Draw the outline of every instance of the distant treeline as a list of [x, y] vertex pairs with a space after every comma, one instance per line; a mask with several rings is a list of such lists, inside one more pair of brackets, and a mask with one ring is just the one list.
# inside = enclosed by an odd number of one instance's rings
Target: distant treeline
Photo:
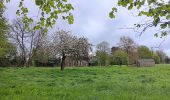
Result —
[[[64, 66], [97, 66], [120, 65], [130, 65], [135, 64], [136, 60], [141, 59], [155, 59], [156, 64], [163, 63], [170, 63], [170, 58], [161, 50], [152, 50], [155, 48], [150, 49], [146, 46], [140, 46], [135, 43], [134, 40], [129, 37], [123, 36], [121, 37], [119, 42], [117, 46], [110, 48], [109, 43], [104, 41], [96, 45], [96, 51], [92, 50], [93, 45], [89, 42], [87, 38], [83, 37], [78, 37], [71, 34], [71, 32], [58, 29], [56, 32], [48, 34], [46, 32], [44, 29], [35, 30], [32, 28], [36, 25], [33, 22], [26, 27], [22, 20], [18, 18], [13, 21], [11, 25], [9, 25], [4, 17], [1, 17], [0, 22], [1, 24], [0, 29], [2, 29], [0, 36], [0, 67], [10, 67], [15, 66], [19, 67], [40, 66], [61, 66], [61, 69], [64, 69]], [[30, 31], [26, 28], [29, 27]]]

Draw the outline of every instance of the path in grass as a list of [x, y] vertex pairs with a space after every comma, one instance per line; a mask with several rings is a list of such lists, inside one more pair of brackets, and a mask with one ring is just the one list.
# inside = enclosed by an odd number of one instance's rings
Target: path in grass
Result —
[[58, 100], [169, 100], [170, 96], [170, 65], [158, 65], [160, 66], [149, 68], [140, 68], [130, 67], [132, 68], [124, 67], [108, 67], [104, 68], [98, 67], [73, 68], [66, 68], [63, 72], [58, 68], [33, 68], [35, 67], [29, 68], [0, 68], [0, 100]]

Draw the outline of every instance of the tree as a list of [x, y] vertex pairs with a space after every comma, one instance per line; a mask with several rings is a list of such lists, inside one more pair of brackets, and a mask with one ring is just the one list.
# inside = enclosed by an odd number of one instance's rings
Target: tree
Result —
[[7, 21], [5, 17], [3, 17], [4, 8], [3, 1], [0, 1], [0, 56], [4, 56], [6, 53], [7, 49], [8, 49], [6, 45], [8, 45], [7, 32], [8, 34], [9, 28]]
[[30, 66], [31, 62], [32, 62], [33, 50], [34, 49], [36, 48], [40, 38], [43, 32], [43, 30], [33, 30], [34, 26], [34, 23], [31, 23], [28, 28], [32, 30], [26, 30], [26, 26], [25, 25], [21, 20], [21, 19], [18, 18], [14, 20], [11, 26], [11, 31], [8, 36], [10, 39], [10, 41], [16, 44], [18, 49], [17, 49], [19, 54], [21, 57], [21, 66]]
[[[80, 63], [84, 60], [88, 61], [89, 59], [89, 53], [91, 49], [91, 45], [88, 41], [87, 38], [82, 37], [78, 38], [79, 37], [74, 36], [68, 31], [69, 32], [62, 30], [60, 30], [58, 31], [57, 32], [52, 35], [54, 35], [52, 40], [54, 48], [55, 55], [59, 56], [60, 58], [61, 56], [61, 70], [64, 70], [65, 64], [66, 57], [67, 58], [71, 58], [70, 63], [71, 61], [73, 63], [75, 60], [77, 66], [82, 64]], [[73, 64], [74, 66], [75, 64], [75, 63]]]
[[165, 61], [166, 64], [170, 64], [170, 59], [167, 55]]
[[109, 43], [105, 41], [104, 41], [100, 43], [96, 46], [97, 51], [102, 51], [103, 52], [110, 53]]
[[128, 64], [128, 54], [123, 50], [119, 49], [115, 51], [113, 55], [112, 53], [112, 58], [113, 62], [112, 60], [113, 64], [114, 64], [122, 66], [124, 63], [124, 65]]
[[63, 30], [60, 30], [55, 33], [54, 34], [53, 40], [55, 52], [56, 54], [54, 55], [59, 55], [61, 58], [61, 70], [64, 70], [65, 64], [65, 60], [67, 56], [71, 56], [71, 53], [70, 52], [74, 51], [74, 48], [72, 48], [74, 43], [75, 43], [76, 37], [74, 37], [70, 34], [71, 33]]
[[153, 56], [153, 58], [156, 64], [159, 64], [160, 62], [160, 58], [154, 51]]
[[[161, 29], [157, 32], [161, 33], [161, 37], [164, 36], [168, 35], [170, 30], [169, 31], [170, 27], [170, 1], [158, 0], [118, 0], [118, 6], [126, 7], [128, 10], [137, 9], [139, 10], [138, 16], [145, 16], [149, 18], [152, 18], [146, 23], [135, 24], [136, 27], [138, 28], [142, 28], [142, 31], [139, 33], [141, 34], [147, 30], [148, 28], [153, 27], [158, 27]], [[117, 8], [113, 7], [111, 13], [110, 11], [109, 15], [111, 18], [115, 18], [115, 17], [114, 13], [117, 12]], [[158, 33], [155, 33], [155, 36], [158, 36]]]
[[165, 63], [166, 56], [166, 52], [165, 54], [162, 50], [157, 50], [156, 52], [159, 57], [160, 57], [160, 61], [161, 63]]
[[140, 59], [151, 59], [152, 57], [152, 52], [150, 51], [148, 47], [144, 46], [139, 46], [138, 49], [138, 55]]
[[97, 51], [96, 54], [98, 60], [98, 64], [101, 66], [105, 66], [109, 64], [109, 55], [105, 52], [101, 51]]
[[110, 64], [109, 63], [109, 56], [110, 52], [109, 43], [108, 43], [104, 41], [100, 43], [96, 46], [97, 52], [96, 50], [96, 55], [98, 59], [98, 63], [103, 66]]
[[3, 14], [5, 7], [2, 0], [0, 2], [0, 66], [10, 66], [11, 64], [12, 59], [13, 61], [15, 54], [16, 56], [16, 50], [15, 45], [9, 42], [8, 39], [7, 35], [9, 31], [9, 27], [8, 23], [6, 19], [3, 15]]
[[120, 42], [118, 43], [119, 47], [120, 48], [125, 51], [128, 55], [128, 64], [132, 64], [135, 63], [135, 62], [137, 58], [137, 46], [135, 42], [134, 42], [132, 38], [131, 40], [131, 38], [126, 36], [122, 36], [120, 39]]
[[16, 46], [15, 45], [11, 43], [8, 43], [4, 46], [6, 47], [5, 50], [4, 54], [0, 56], [0, 66], [3, 67], [16, 66], [17, 66], [16, 57], [17, 57]]
[[36, 66], [54, 66], [55, 62], [53, 61], [59, 59], [59, 57], [56, 57], [56, 51], [55, 51], [53, 42], [50, 40], [52, 39], [47, 36], [41, 36], [38, 43], [36, 48], [34, 48], [33, 52], [33, 56], [34, 62]]
[[[72, 48], [75, 49], [71, 52], [73, 53], [69, 55], [72, 55], [72, 58], [76, 60], [77, 66], [80, 65], [83, 60], [89, 61], [89, 52], [92, 51], [91, 45], [92, 46], [88, 41], [88, 39], [83, 37], [79, 37], [81, 38], [75, 38], [74, 41], [75, 41]], [[80, 62], [80, 64], [77, 63]]]

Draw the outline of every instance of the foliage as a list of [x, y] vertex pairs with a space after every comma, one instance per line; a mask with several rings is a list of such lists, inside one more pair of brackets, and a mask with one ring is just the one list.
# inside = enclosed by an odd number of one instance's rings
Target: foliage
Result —
[[105, 66], [109, 64], [109, 57], [108, 53], [101, 51], [97, 51], [96, 54], [97, 59], [99, 67], [100, 66]]
[[160, 57], [155, 53], [153, 53], [153, 59], [154, 59], [156, 64], [160, 64]]
[[123, 36], [119, 38], [121, 39], [120, 40], [118, 44], [119, 48], [120, 48], [125, 51], [128, 55], [128, 64], [134, 64], [137, 59], [137, 45], [132, 38], [131, 38], [127, 36]]
[[[72, 5], [66, 0], [35, 0], [35, 4], [39, 9], [40, 11], [39, 20], [34, 28], [35, 29], [46, 29], [46, 32], [48, 28], [52, 28], [55, 23], [56, 23], [57, 19], [61, 16], [63, 20], [67, 20], [69, 24], [73, 24], [74, 20], [73, 16], [71, 12], [74, 9]], [[29, 17], [28, 12], [29, 14], [29, 9], [25, 6], [26, 4], [25, 5], [25, 0], [20, 0], [19, 7], [19, 8], [16, 12], [17, 15], [22, 17], [22, 21], [25, 25], [28, 30], [30, 30], [29, 28], [29, 24], [33, 22], [35, 22], [35, 20], [33, 18]], [[11, 0], [5, 0], [8, 2]]]
[[98, 65], [98, 60], [97, 56], [92, 55], [90, 58], [89, 66], [98, 66], [99, 64]]
[[4, 56], [4, 54], [5, 56], [8, 49], [9, 48], [5, 45], [9, 45], [8, 38], [7, 40], [7, 35], [9, 27], [7, 23], [6, 19], [3, 15], [4, 9], [3, 1], [0, 1], [0, 57]]
[[15, 66], [17, 65], [16, 61], [17, 63], [16, 59], [15, 59], [17, 54], [16, 47], [14, 44], [9, 43], [5, 45], [6, 48], [3, 56], [0, 56], [0, 64], [2, 67]]
[[[54, 46], [53, 44], [55, 51], [54, 49], [55, 55], [56, 55], [60, 57], [61, 57], [61, 70], [63, 70], [65, 65], [66, 57], [68, 58], [72, 58], [72, 61], [74, 61], [75, 61], [77, 66], [79, 65], [78, 63], [85, 59], [88, 60], [88, 56], [90, 48], [91, 48], [90, 44], [89, 44], [87, 39], [83, 37], [79, 38], [75, 36], [74, 36], [68, 31], [69, 32], [62, 30], [60, 30], [55, 33], [54, 32], [53, 41]], [[74, 62], [72, 62], [70, 62], [72, 63]]]
[[119, 66], [123, 65], [127, 65], [128, 63], [128, 54], [123, 50], [120, 49], [116, 50], [112, 56], [112, 63], [116, 65], [121, 65]]
[[[53, 65], [59, 65], [60, 64], [62, 71], [64, 67], [69, 63], [69, 65], [74, 65], [78, 66], [78, 63], [84, 60], [87, 61], [89, 60], [89, 52], [91, 48], [91, 44], [89, 43], [87, 38], [82, 37], [78, 38], [78, 37], [72, 35], [69, 31], [59, 30], [58, 31], [50, 35], [44, 36], [42, 36], [37, 46], [38, 47], [34, 49], [34, 59], [38, 65], [42, 65], [42, 64], [46, 65], [49, 63], [53, 63]], [[69, 60], [69, 61], [66, 60], [70, 59]]]
[[96, 56], [98, 61], [98, 63], [100, 66], [105, 66], [109, 64], [109, 56], [110, 52], [109, 43], [108, 43], [105, 41], [102, 42], [98, 44], [97, 43], [96, 50], [97, 48], [96, 52]]
[[58, 68], [38, 68], [34, 67], [26, 68], [0, 68], [0, 100], [11, 100], [11, 98], [14, 100], [35, 100], [39, 99], [42, 100], [47, 99], [54, 100], [96, 100], [94, 99], [101, 100], [113, 100], [113, 98], [117, 100], [157, 100], [169, 100], [170, 96], [169, 94], [170, 90], [170, 82], [169, 84], [170, 78], [170, 65], [157, 65], [156, 67], [148, 68], [144, 68], [126, 67], [124, 66], [120, 68], [116, 66], [104, 68], [98, 67], [68, 68], [61, 72]]
[[91, 44], [89, 43], [87, 38], [82, 37], [78, 38], [76, 37], [74, 41], [73, 45], [72, 49], [73, 47], [73, 51], [69, 54], [72, 55], [72, 59], [74, 59], [75, 60], [77, 64], [75, 65], [80, 66], [82, 66], [77, 62], [80, 62], [84, 60], [89, 61], [89, 52], [92, 51]]
[[165, 60], [166, 65], [167, 64], [170, 64], [170, 58], [167, 56]]
[[[41, 59], [38, 59], [34, 60], [34, 66], [39, 67], [49, 67], [60, 66], [60, 59], [52, 58], [48, 58], [48, 60], [47, 58], [45, 62], [41, 61], [39, 60]], [[44, 56], [43, 55], [43, 57], [44, 57]]]
[[166, 56], [167, 56], [165, 52], [161, 50], [157, 50], [156, 53], [160, 58], [160, 62], [163, 63], [165, 63]]
[[[170, 30], [169, 31], [170, 25], [170, 1], [162, 0], [118, 0], [117, 4], [119, 5], [117, 6], [125, 7], [129, 10], [138, 9], [139, 11], [138, 16], [145, 16], [152, 19], [150, 20], [152, 21], [150, 21], [146, 23], [142, 23], [134, 25], [138, 28], [140, 28], [144, 27], [142, 32], [140, 33], [143, 33], [147, 28], [152, 27], [160, 27], [160, 28], [159, 32], [161, 33], [161, 37], [168, 35]], [[109, 15], [111, 18], [115, 18], [115, 17], [114, 13], [117, 12], [117, 8], [115, 7], [113, 7], [112, 10]], [[155, 33], [156, 38], [158, 35], [158, 33]]]
[[12, 66], [11, 64], [13, 63], [14, 57], [16, 54], [16, 49], [15, 45], [9, 42], [8, 39], [7, 35], [9, 31], [9, 27], [8, 23], [6, 19], [3, 15], [3, 14], [5, 7], [2, 0], [0, 2], [0, 65], [3, 66]]
[[[161, 33], [161, 37], [166, 36], [168, 33], [170, 26], [170, 1], [158, 0], [118, 0], [117, 2], [118, 6], [125, 7], [129, 10], [136, 9], [140, 10], [139, 11], [138, 16], [146, 16], [149, 18], [151, 18], [151, 21], [147, 23], [141, 24], [135, 24], [135, 25], [137, 28], [144, 27], [142, 33], [148, 28], [151, 27], [155, 27], [159, 26], [161, 30], [159, 32]], [[73, 16], [71, 12], [71, 11], [75, 9], [73, 8], [72, 4], [68, 3], [68, 0], [35, 0], [35, 4], [37, 5], [41, 12], [39, 20], [37, 23], [37, 26], [35, 26], [35, 29], [45, 28], [48, 29], [48, 28], [53, 26], [56, 22], [60, 15], [61, 17], [62, 15], [62, 19], [67, 20], [69, 24], [73, 24], [74, 20]], [[23, 19], [22, 20], [25, 24], [27, 26], [30, 24], [28, 23], [34, 22], [33, 18], [29, 17], [28, 14], [29, 10], [28, 8], [24, 6], [24, 0], [21, 0], [19, 5], [19, 9], [15, 12], [18, 16], [22, 16]], [[113, 7], [111, 12], [109, 14], [110, 18], [115, 18], [115, 13], [118, 12], [117, 8], [115, 7]], [[155, 33], [155, 36], [158, 36], [158, 33]], [[5, 0], [8, 2], [11, 0]]]
[[39, 37], [41, 38], [38, 43], [37, 46], [33, 51], [33, 59], [35, 66], [39, 67], [40, 66], [54, 66], [58, 65], [58, 67], [60, 62], [57, 61], [59, 60], [55, 57], [53, 45], [47, 38], [47, 36], [43, 36], [45, 37]]
[[151, 59], [152, 57], [152, 52], [150, 51], [148, 47], [144, 46], [139, 46], [138, 49], [138, 55], [140, 59]]

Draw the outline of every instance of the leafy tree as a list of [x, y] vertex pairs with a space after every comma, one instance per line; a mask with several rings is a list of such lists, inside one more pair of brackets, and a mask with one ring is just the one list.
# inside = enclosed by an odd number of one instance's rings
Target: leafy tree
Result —
[[159, 64], [160, 62], [160, 57], [155, 53], [153, 53], [153, 57], [155, 61], [156, 64]]
[[109, 54], [110, 52], [109, 43], [108, 43], [105, 41], [104, 41], [100, 43], [96, 46], [97, 52], [96, 50], [96, 54], [98, 61], [99, 65], [104, 66], [109, 64]]
[[159, 57], [160, 57], [160, 61], [161, 63], [165, 63], [166, 55], [167, 57], [166, 53], [165, 53], [161, 50], [157, 50], [156, 52]]
[[131, 64], [135, 63], [135, 62], [137, 58], [137, 46], [133, 39], [127, 36], [124, 36], [120, 37], [120, 42], [118, 43], [119, 47], [120, 48], [124, 50], [128, 55], [128, 64]]
[[76, 65], [79, 66], [80, 65], [81, 67], [81, 62], [84, 60], [89, 61], [89, 52], [92, 51], [91, 44], [89, 43], [87, 38], [82, 37], [78, 38], [76, 37], [74, 41], [73, 48], [72, 46], [73, 50], [70, 55], [72, 55], [72, 59], [76, 60]]
[[61, 70], [64, 70], [66, 59], [66, 58], [71, 59], [70, 61], [72, 64], [74, 60], [76, 62], [72, 65], [81, 65], [81, 64], [83, 60], [88, 61], [89, 59], [89, 52], [91, 48], [91, 45], [86, 38], [82, 37], [78, 38], [79, 37], [74, 36], [68, 31], [69, 32], [62, 30], [60, 30], [55, 33], [54, 34], [53, 38], [52, 39], [54, 50], [55, 55], [60, 57], [61, 59]]
[[3, 1], [0, 1], [0, 56], [4, 56], [5, 55], [8, 48], [6, 45], [10, 44], [8, 43], [7, 34], [9, 29], [8, 22], [7, 22], [5, 17], [3, 17], [4, 8]]
[[96, 55], [91, 55], [90, 58], [89, 66], [98, 66], [99, 64], [98, 63], [98, 59]]
[[63, 30], [61, 30], [57, 31], [54, 35], [53, 40], [54, 45], [55, 55], [57, 55], [61, 57], [61, 70], [64, 70], [66, 57], [69, 56], [71, 56], [72, 52], [74, 52], [74, 50], [73, 46], [75, 42], [76, 38], [77, 37], [72, 36], [68, 30], [68, 32]]
[[128, 63], [128, 54], [123, 50], [119, 49], [117, 50], [116, 50], [112, 56], [112, 61], [113, 59], [112, 63], [118, 65], [122, 66], [123, 65], [127, 65]]
[[9, 27], [8, 23], [6, 19], [3, 15], [3, 14], [5, 7], [2, 0], [0, 2], [0, 66], [10, 66], [12, 62], [12, 59], [13, 61], [15, 54], [16, 56], [16, 50], [15, 45], [9, 42], [8, 39], [7, 34], [9, 31]]
[[139, 46], [138, 49], [138, 55], [140, 59], [151, 59], [152, 57], [152, 52], [150, 51], [148, 47], [144, 46]]
[[166, 64], [170, 64], [170, 59], [167, 55], [165, 61]]
[[56, 57], [54, 48], [54, 44], [52, 43], [50, 38], [47, 37], [49, 36], [41, 36], [38, 43], [36, 48], [34, 48], [33, 53], [34, 64], [37, 66], [54, 66], [55, 64], [59, 65], [60, 64], [60, 60], [59, 57]]
[[6, 67], [13, 66], [17, 66], [16, 56], [17, 56], [16, 46], [14, 44], [10, 43], [9, 43], [5, 45], [6, 48], [4, 53], [3, 56], [1, 54], [0, 59], [0, 67]]
[[105, 52], [101, 51], [97, 51], [96, 54], [98, 60], [98, 64], [101, 66], [105, 66], [109, 64], [109, 55]]

